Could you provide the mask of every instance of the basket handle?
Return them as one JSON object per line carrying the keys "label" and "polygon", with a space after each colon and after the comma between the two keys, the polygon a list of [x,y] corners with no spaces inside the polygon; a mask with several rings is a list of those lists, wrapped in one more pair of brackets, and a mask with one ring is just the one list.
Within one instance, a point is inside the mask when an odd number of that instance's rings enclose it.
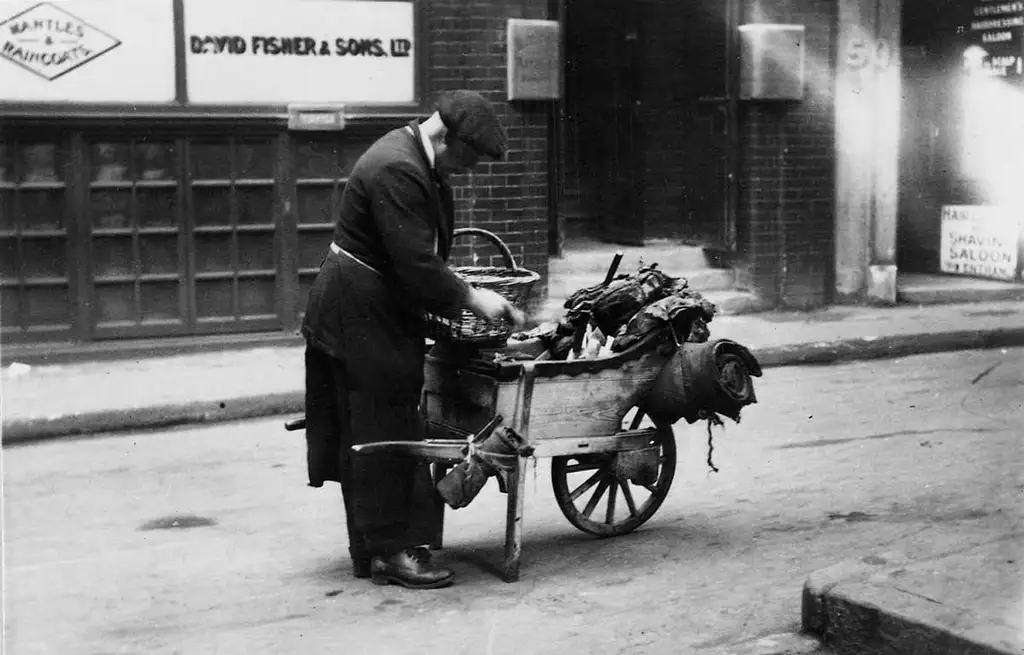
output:
{"label": "basket handle", "polygon": [[492,242],[500,251],[505,263],[506,267],[518,271],[518,267],[508,246],[495,234],[489,231],[479,228],[458,228],[453,231],[453,243],[456,237],[467,235],[481,236],[486,238]]}

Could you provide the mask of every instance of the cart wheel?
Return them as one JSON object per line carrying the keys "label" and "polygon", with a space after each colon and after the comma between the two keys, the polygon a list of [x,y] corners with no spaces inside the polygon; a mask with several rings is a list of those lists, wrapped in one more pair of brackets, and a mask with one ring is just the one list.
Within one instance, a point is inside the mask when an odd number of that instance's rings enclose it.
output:
{"label": "cart wheel", "polygon": [[552,458],[551,473],[555,497],[559,507],[570,523],[583,532],[600,537],[616,536],[631,532],[652,517],[667,496],[672,483],[676,465],[676,446],[671,426],[653,425],[640,409],[632,409],[624,421],[624,428],[631,430],[643,429],[645,421],[650,431],[650,444],[659,446],[659,463],[656,482],[648,486],[634,484],[630,480],[618,479],[614,469],[615,457],[611,452]]}

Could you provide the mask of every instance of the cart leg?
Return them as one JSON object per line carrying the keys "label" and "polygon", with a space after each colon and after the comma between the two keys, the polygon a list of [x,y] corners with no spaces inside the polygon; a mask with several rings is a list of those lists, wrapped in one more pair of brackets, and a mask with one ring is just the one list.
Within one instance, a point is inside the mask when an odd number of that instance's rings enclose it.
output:
{"label": "cart leg", "polygon": [[515,470],[511,473],[508,487],[505,552],[505,558],[503,572],[503,580],[508,583],[517,581],[519,577],[520,558],[522,547],[523,519],[526,472],[529,459],[519,456]]}
{"label": "cart leg", "polygon": [[[435,533],[429,545],[431,550],[441,550],[443,546],[444,518],[445,512],[445,504],[439,495],[435,494],[435,501],[437,505],[435,517]],[[441,463],[435,463],[431,465],[431,479],[435,489],[437,483],[446,475],[449,468],[447,464]]]}

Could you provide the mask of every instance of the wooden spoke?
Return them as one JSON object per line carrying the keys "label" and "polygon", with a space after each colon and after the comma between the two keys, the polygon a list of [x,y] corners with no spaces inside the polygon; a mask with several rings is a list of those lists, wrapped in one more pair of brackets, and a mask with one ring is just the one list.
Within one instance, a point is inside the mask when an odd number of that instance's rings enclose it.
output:
{"label": "wooden spoke", "polygon": [[572,501],[576,501],[580,496],[586,492],[601,480],[603,472],[604,471],[598,470],[575,490],[571,492],[570,497]]}
{"label": "wooden spoke", "polygon": [[646,489],[653,494],[657,494],[657,486],[658,485],[655,484],[651,485],[644,485],[645,490]]}
{"label": "wooden spoke", "polygon": [[601,480],[600,484],[588,503],[582,511],[583,515],[588,518],[590,517],[604,493],[610,487],[609,479],[606,477]]}
{"label": "wooden spoke", "polygon": [[631,422],[629,429],[631,431],[638,429],[642,421],[645,416],[644,412],[638,408]]}
{"label": "wooden spoke", "polygon": [[624,480],[619,482],[625,500],[630,513],[630,517],[634,517],[638,515],[637,508],[627,481]]}
{"label": "wooden spoke", "polygon": [[614,524],[614,519],[616,503],[616,493],[619,486],[613,481],[610,485],[608,491],[608,502],[605,523],[609,525]]}

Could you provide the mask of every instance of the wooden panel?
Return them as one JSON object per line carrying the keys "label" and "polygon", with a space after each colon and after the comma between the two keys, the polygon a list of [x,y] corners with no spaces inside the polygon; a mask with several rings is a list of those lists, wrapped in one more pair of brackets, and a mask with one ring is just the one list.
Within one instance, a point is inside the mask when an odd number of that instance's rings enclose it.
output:
{"label": "wooden panel", "polygon": [[[494,416],[496,396],[497,382],[488,376],[457,370],[428,359],[424,372],[423,406],[428,419],[437,423],[443,423],[468,432],[476,432]],[[507,426],[514,415],[514,406],[501,412]]]}
{"label": "wooden panel", "polygon": [[0,284],[3,306],[1,326],[4,338],[17,340],[36,338],[32,335],[63,335],[71,331],[75,314],[70,290],[72,277],[69,240],[67,228],[68,194],[65,180],[69,169],[67,148],[63,138],[41,133],[19,135],[2,145],[0,152]]}
{"label": "wooden panel", "polygon": [[[626,413],[649,388],[661,368],[646,366],[641,362],[632,362],[621,368],[612,368],[592,374],[562,375],[551,378],[536,378],[530,417],[530,442],[534,443],[549,439],[572,437],[585,437],[616,434],[621,428],[621,420]],[[517,401],[518,388],[503,383],[499,388],[497,411],[508,416]],[[547,363],[538,363],[538,369]]]}
{"label": "wooden panel", "polygon": [[[474,432],[495,414],[503,415],[505,424],[528,434],[528,440],[535,444],[552,439],[609,436],[621,431],[622,418],[650,388],[668,357],[653,350],[634,360],[622,361],[622,357],[610,357],[607,368],[587,371],[595,366],[593,361],[565,362],[534,362],[535,375],[531,392],[523,383],[524,378],[499,382],[488,376],[451,368],[429,359],[425,369],[424,404],[429,419]],[[530,404],[527,429],[517,423],[527,400]]]}
{"label": "wooden panel", "polygon": [[177,144],[173,139],[150,136],[139,139],[121,136],[85,135],[89,142],[83,147],[87,159],[81,165],[88,175],[84,193],[88,203],[85,217],[91,255],[91,332],[94,336],[172,334],[180,333],[188,323],[184,300],[187,268],[181,257],[183,236],[178,181],[181,176]]}

